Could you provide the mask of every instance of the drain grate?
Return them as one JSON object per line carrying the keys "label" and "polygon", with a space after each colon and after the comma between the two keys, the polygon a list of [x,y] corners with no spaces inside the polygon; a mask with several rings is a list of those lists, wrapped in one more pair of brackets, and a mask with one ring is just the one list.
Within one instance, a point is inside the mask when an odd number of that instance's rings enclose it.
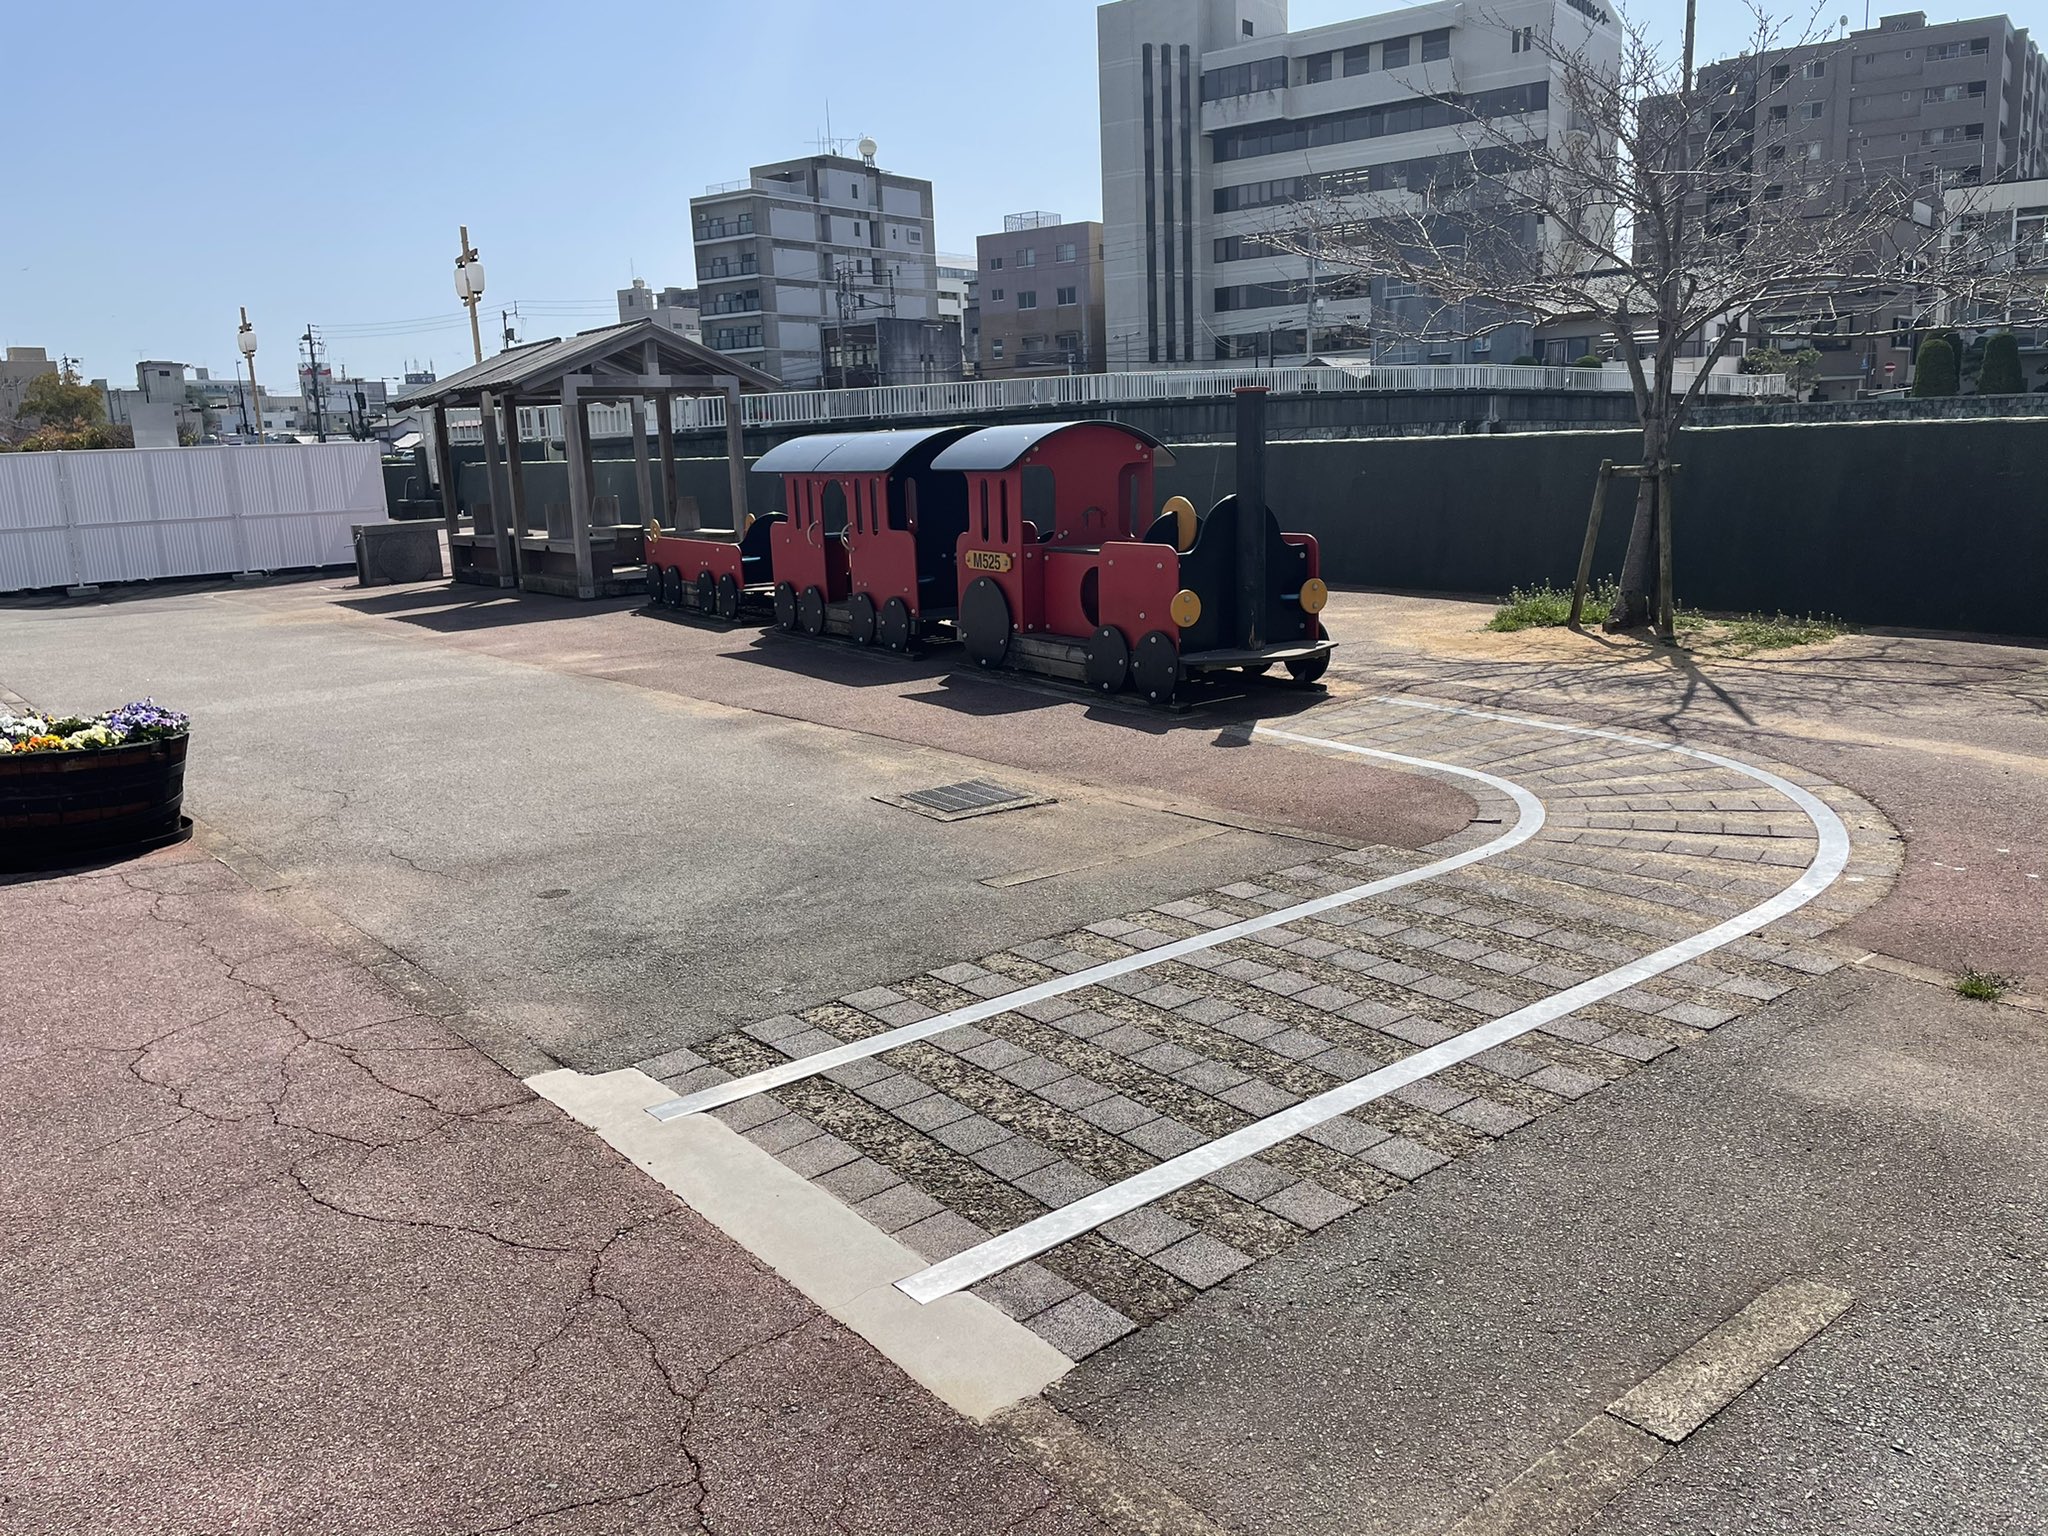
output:
{"label": "drain grate", "polygon": [[1052,803],[1052,797],[1033,794],[986,780],[975,780],[913,792],[898,796],[876,796],[879,802],[908,810],[935,819],[948,822],[1028,807]]}

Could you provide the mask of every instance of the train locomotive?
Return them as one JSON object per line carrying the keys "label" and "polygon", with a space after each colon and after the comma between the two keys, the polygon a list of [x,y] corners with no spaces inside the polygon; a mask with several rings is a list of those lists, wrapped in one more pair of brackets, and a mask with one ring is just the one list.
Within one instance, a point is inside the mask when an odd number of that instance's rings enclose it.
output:
{"label": "train locomotive", "polygon": [[782,475],[786,511],[750,519],[738,535],[648,533],[648,601],[736,620],[746,611],[765,612],[782,630],[907,651],[922,643],[957,641],[974,663],[1067,679],[1112,694],[1129,685],[1155,703],[1170,703],[1186,678],[1231,669],[1257,674],[1279,665],[1301,685],[1321,678],[1333,647],[1318,619],[1327,599],[1314,537],[1284,531],[1264,500],[1264,390],[1238,391],[1237,485],[1203,517],[1181,496],[1153,513],[1154,469],[1173,462],[1170,450],[1138,429],[1104,420],[823,434],[785,441],[755,461],[754,472]]}

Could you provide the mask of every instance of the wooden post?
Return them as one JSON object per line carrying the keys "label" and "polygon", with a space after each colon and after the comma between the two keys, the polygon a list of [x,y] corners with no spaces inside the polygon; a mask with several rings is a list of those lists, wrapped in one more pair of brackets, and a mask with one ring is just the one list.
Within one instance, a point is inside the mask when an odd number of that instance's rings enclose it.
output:
{"label": "wooden post", "polygon": [[522,572],[524,553],[521,542],[528,530],[518,414],[518,397],[507,393],[501,400],[505,424],[505,451],[508,488],[507,514],[510,518],[512,562],[510,572],[516,579]]}
{"label": "wooden post", "polygon": [[455,540],[458,530],[458,509],[446,405],[437,401],[432,410],[434,469],[439,479],[445,531],[449,546],[449,569],[453,580],[459,568]]}
{"label": "wooden post", "polygon": [[631,433],[634,456],[636,490],[638,501],[638,521],[643,525],[658,512],[654,499],[645,418],[646,396],[635,395],[630,398],[631,420]]}
{"label": "wooden post", "polygon": [[584,403],[573,378],[562,382],[562,417],[570,496],[570,518],[578,596],[587,598],[596,596],[591,535],[591,522],[593,502],[591,454]]}
{"label": "wooden post", "polygon": [[744,427],[741,390],[737,380],[727,376],[721,380],[725,390],[729,496],[731,503],[731,518],[734,541],[743,537],[747,506],[747,468],[744,451]]}
{"label": "wooden post", "polygon": [[480,421],[485,457],[486,478],[491,498],[493,517],[493,544],[496,556],[494,577],[499,586],[513,585],[514,558],[512,554],[513,542],[506,529],[511,514],[509,484],[504,477],[494,396],[485,390],[480,397]]}
{"label": "wooden post", "polygon": [[665,389],[656,395],[658,446],[661,469],[661,485],[662,519],[664,526],[680,528],[681,524],[677,491],[673,428],[673,394]]}
{"label": "wooden post", "polygon": [[1603,459],[1600,465],[1575,582],[1567,624],[1574,629],[1582,624],[1584,602],[1586,596],[1599,533],[1604,512],[1604,502],[1614,470],[1612,459]]}
{"label": "wooden post", "polygon": [[1677,464],[1666,464],[1656,482],[1657,495],[1658,583],[1656,618],[1659,641],[1668,646],[1676,646],[1674,599],[1673,595],[1672,502]]}

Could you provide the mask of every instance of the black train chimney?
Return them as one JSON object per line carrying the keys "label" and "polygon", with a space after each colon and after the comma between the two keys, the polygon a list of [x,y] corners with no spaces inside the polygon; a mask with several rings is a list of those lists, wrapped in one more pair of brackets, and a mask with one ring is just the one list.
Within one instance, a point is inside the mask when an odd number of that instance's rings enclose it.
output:
{"label": "black train chimney", "polygon": [[1265,413],[1267,390],[1263,385],[1236,388],[1236,435],[1235,448],[1237,536],[1236,639],[1246,650],[1263,646],[1267,580],[1266,571],[1265,463],[1266,457]]}

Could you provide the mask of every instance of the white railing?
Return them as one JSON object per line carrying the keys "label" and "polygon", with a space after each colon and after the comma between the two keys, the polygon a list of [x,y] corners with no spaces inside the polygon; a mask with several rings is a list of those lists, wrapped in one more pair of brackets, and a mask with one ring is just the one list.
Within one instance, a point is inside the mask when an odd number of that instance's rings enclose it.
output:
{"label": "white railing", "polygon": [[[972,415],[1032,408],[1084,408],[1148,402],[1223,398],[1246,385],[1263,385],[1277,395],[1371,392],[1488,391],[1618,393],[1632,388],[1626,369],[1617,363],[1595,368],[1495,365],[1358,365],[1062,375],[847,389],[788,391],[742,396],[743,422],[747,427],[771,428]],[[1783,376],[1716,373],[1708,378],[1708,394],[1744,398],[1782,397],[1787,393]],[[723,429],[726,400],[713,396],[674,401],[675,431]],[[631,407],[603,403],[589,408],[592,438],[630,436]],[[559,406],[520,409],[521,440],[560,439]],[[477,443],[481,436],[474,412],[453,412],[450,418],[452,442]],[[1681,367],[1679,386],[1690,384],[1692,371]]]}

